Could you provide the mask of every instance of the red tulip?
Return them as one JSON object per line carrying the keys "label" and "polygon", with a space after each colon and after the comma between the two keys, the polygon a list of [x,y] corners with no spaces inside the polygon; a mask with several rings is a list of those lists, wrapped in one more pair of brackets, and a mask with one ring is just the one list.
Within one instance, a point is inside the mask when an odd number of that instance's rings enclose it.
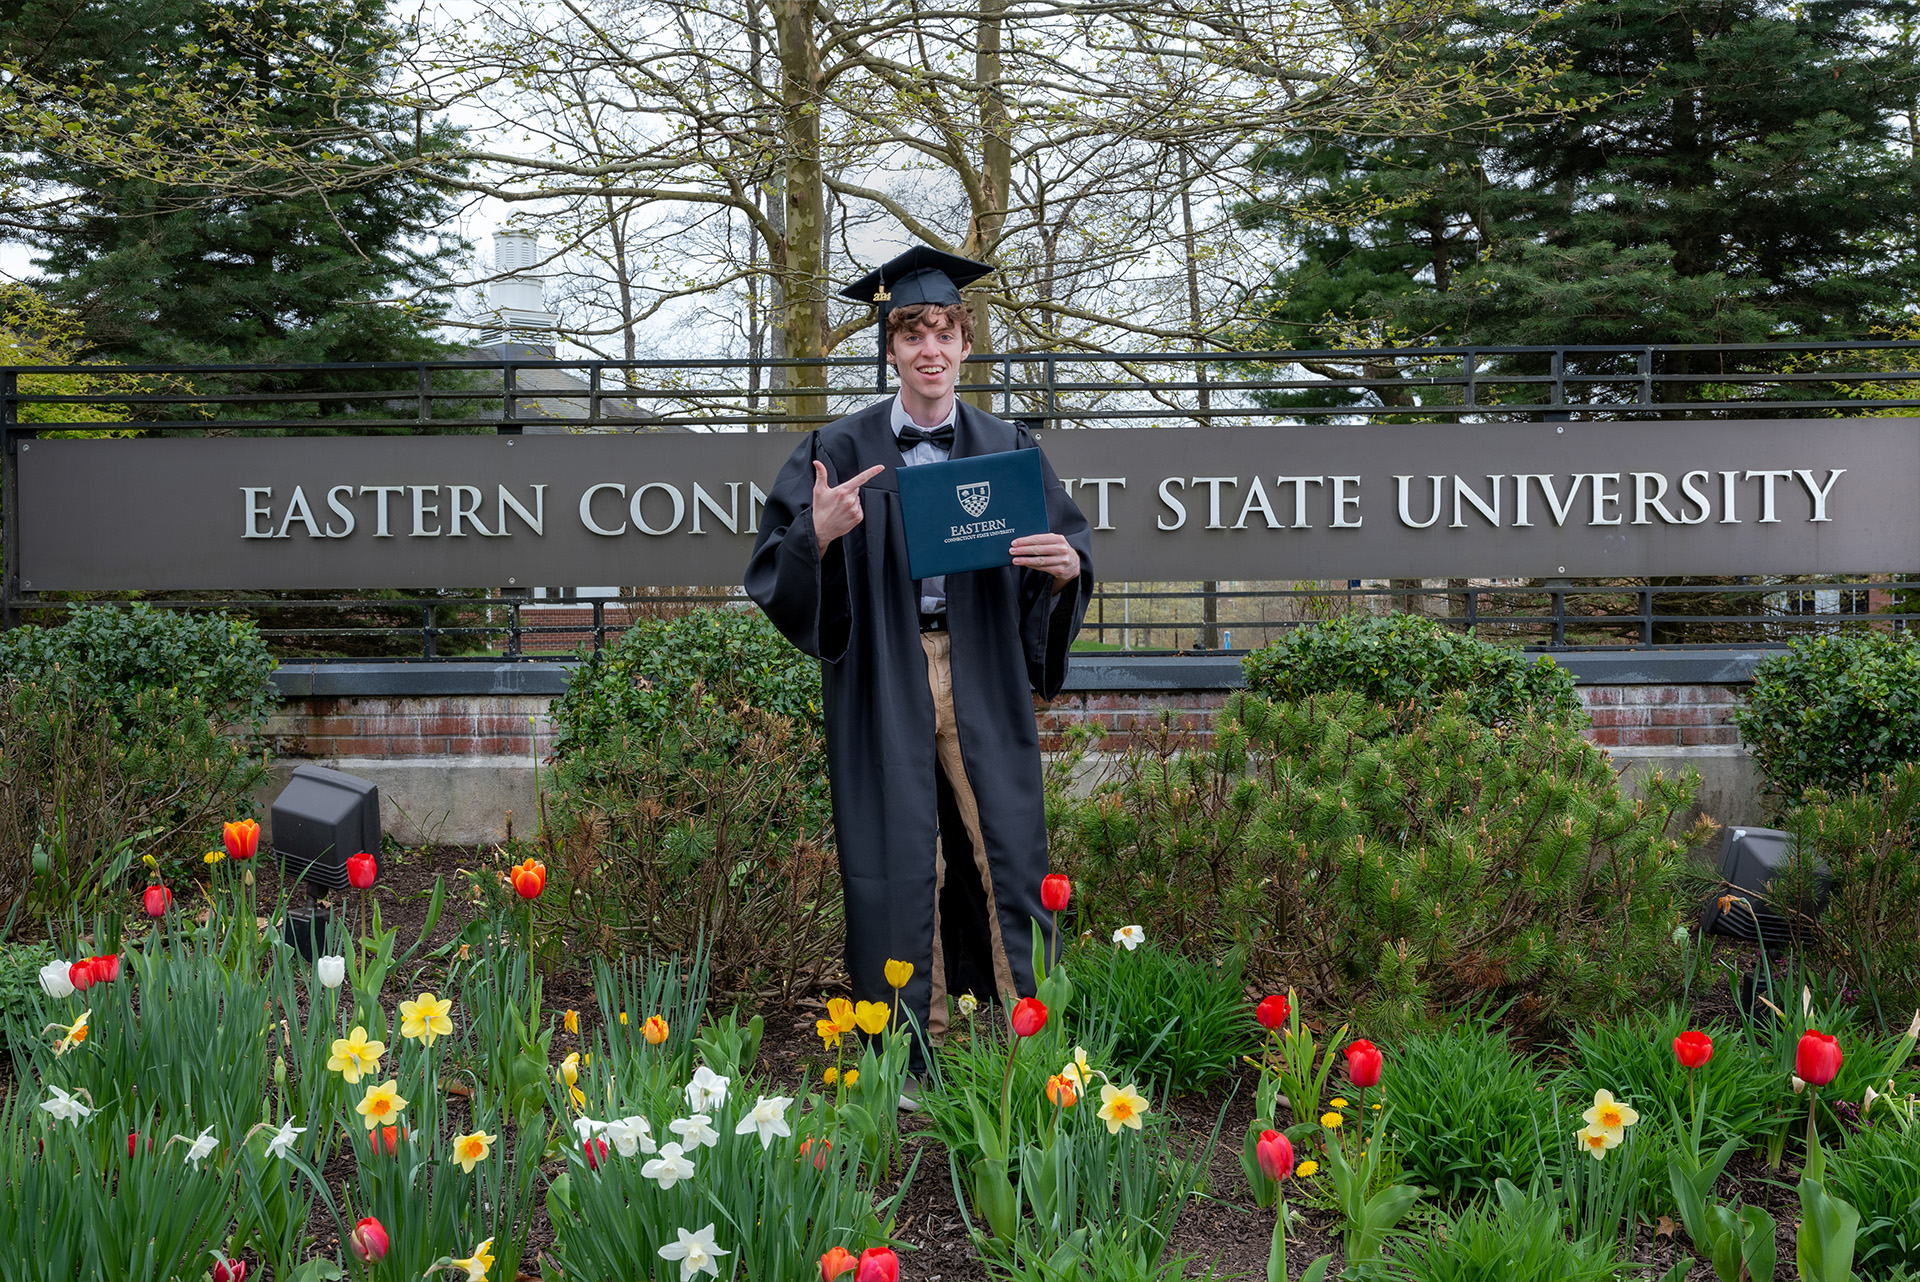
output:
{"label": "red tulip", "polygon": [[824,1253],[820,1260],[820,1266],[822,1282],[834,1282],[843,1274],[856,1267],[856,1257],[844,1247],[834,1246]]}
{"label": "red tulip", "polygon": [[1263,1131],[1256,1142],[1256,1157],[1263,1172],[1276,1183],[1291,1176],[1294,1166],[1294,1155],[1292,1145],[1286,1136],[1275,1130],[1269,1129]]}
{"label": "red tulip", "polygon": [[260,830],[257,821],[250,819],[224,824],[223,836],[226,853],[235,860],[249,860],[257,853]]}
{"label": "red tulip", "polygon": [[1037,1033],[1045,1026],[1048,1016],[1047,1007],[1035,998],[1022,998],[1015,1006],[1011,1014],[1012,1028],[1016,1035],[1022,1038],[1030,1037]]}
{"label": "red tulip", "polygon": [[1064,910],[1069,904],[1071,893],[1071,880],[1063,874],[1049,874],[1042,880],[1041,895],[1043,907],[1048,911],[1057,913]]}
{"label": "red tulip", "polygon": [[1383,1055],[1369,1040],[1361,1039],[1350,1044],[1344,1049],[1348,1059],[1348,1075],[1354,1086],[1362,1088],[1378,1085],[1382,1072]]}
{"label": "red tulip", "polygon": [[384,1126],[368,1132],[369,1147],[375,1156],[379,1155],[383,1146],[388,1157],[397,1153],[398,1126]]}
{"label": "red tulip", "polygon": [[608,1152],[608,1144],[605,1139],[597,1138],[583,1142],[583,1147],[587,1164],[591,1170],[597,1171],[601,1162],[605,1160]]}
{"label": "red tulip", "polygon": [[377,872],[377,864],[373,855],[366,852],[360,852],[349,857],[346,861],[346,870],[349,883],[354,888],[365,890],[373,885]]}
{"label": "red tulip", "polygon": [[210,1271],[212,1282],[244,1282],[248,1268],[244,1262],[225,1258],[217,1258]]}
{"label": "red tulip", "polygon": [[111,982],[119,977],[121,966],[121,959],[118,954],[91,957],[86,964],[91,972],[93,982]]}
{"label": "red tulip", "polygon": [[370,1216],[359,1220],[349,1236],[349,1246],[358,1259],[376,1263],[387,1255],[390,1243],[387,1232],[377,1220]]}
{"label": "red tulip", "polygon": [[1676,1037],[1673,1043],[1674,1052],[1679,1063],[1690,1071],[1703,1066],[1712,1058],[1713,1046],[1711,1039],[1705,1034],[1697,1030],[1689,1030]]}
{"label": "red tulip", "polygon": [[1256,1019],[1259,1024],[1270,1031],[1280,1029],[1287,1021],[1290,1014],[1290,1005],[1287,998],[1281,995],[1268,995],[1259,1005],[1255,1014]]}
{"label": "red tulip", "polygon": [[128,1157],[131,1159],[136,1156],[137,1146],[137,1131],[130,1131],[127,1138]]}
{"label": "red tulip", "polygon": [[875,1247],[864,1250],[858,1259],[855,1282],[899,1282],[900,1273],[898,1257],[891,1249]]}
{"label": "red tulip", "polygon": [[155,884],[147,887],[144,893],[143,900],[145,912],[151,917],[156,919],[162,917],[170,906],[172,896],[170,890],[165,885]]}
{"label": "red tulip", "polygon": [[546,870],[543,864],[530,857],[521,864],[513,867],[509,874],[513,888],[522,899],[531,900],[537,898],[543,891],[546,878]]}
{"label": "red tulip", "polygon": [[89,987],[95,982],[94,969],[90,961],[73,962],[69,967],[68,976],[70,984],[77,990],[83,991]]}
{"label": "red tulip", "polygon": [[1797,1048],[1795,1074],[1810,1085],[1817,1087],[1827,1085],[1835,1078],[1841,1067],[1843,1055],[1835,1037],[1815,1030],[1809,1030],[1802,1035]]}

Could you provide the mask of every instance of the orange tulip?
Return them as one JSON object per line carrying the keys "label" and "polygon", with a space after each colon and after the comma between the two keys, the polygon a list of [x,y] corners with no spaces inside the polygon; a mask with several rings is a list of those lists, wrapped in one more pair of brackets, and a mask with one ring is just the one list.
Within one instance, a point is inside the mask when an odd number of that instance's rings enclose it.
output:
{"label": "orange tulip", "polygon": [[856,1257],[844,1247],[834,1246],[824,1253],[820,1261],[822,1282],[833,1282],[844,1274],[854,1269],[857,1263]]}
{"label": "orange tulip", "polygon": [[1050,1076],[1045,1087],[1048,1100],[1060,1108],[1071,1108],[1077,1103],[1078,1094],[1072,1081],[1064,1075],[1057,1074]]}
{"label": "orange tulip", "polygon": [[538,897],[544,889],[546,878],[546,870],[543,864],[530,857],[524,863],[514,866],[510,871],[510,878],[514,889],[521,898],[531,900]]}
{"label": "orange tulip", "polygon": [[249,860],[257,853],[260,831],[257,821],[250,819],[224,824],[224,844],[228,856],[236,860]]}
{"label": "orange tulip", "polygon": [[642,1033],[646,1041],[652,1045],[660,1045],[668,1039],[670,1031],[667,1021],[659,1015],[653,1015],[648,1017],[642,1026]]}

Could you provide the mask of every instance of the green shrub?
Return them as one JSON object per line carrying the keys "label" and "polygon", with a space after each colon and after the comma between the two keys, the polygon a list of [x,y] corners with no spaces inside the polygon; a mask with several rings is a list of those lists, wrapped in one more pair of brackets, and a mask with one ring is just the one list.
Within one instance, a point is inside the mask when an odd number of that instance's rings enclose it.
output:
{"label": "green shrub", "polygon": [[117,722],[138,718],[134,703],[147,690],[169,690],[197,699],[211,715],[251,736],[258,734],[279,700],[270,678],[274,665],[251,620],[224,615],[158,611],[138,602],[126,608],[103,605],[75,605],[67,621],[55,627],[23,626],[0,635],[0,677],[38,683],[58,669],[98,696]]}
{"label": "green shrub", "polygon": [[1511,1183],[1501,1183],[1493,1200],[1470,1209],[1450,1224],[1444,1234],[1406,1239],[1396,1249],[1392,1276],[1416,1282],[1602,1282],[1622,1276],[1622,1264],[1616,1259],[1611,1243],[1568,1239],[1561,1209],[1551,1197],[1527,1195]]}
{"label": "green shrub", "polygon": [[1543,655],[1529,662],[1523,654],[1451,630],[1424,616],[1399,614],[1386,617],[1351,615],[1297,628],[1243,659],[1248,688],[1277,701],[1290,702],[1333,691],[1350,691],[1390,707],[1430,706],[1445,694],[1462,693],[1466,714],[1489,726],[1502,726],[1530,716],[1585,723],[1571,675]]}
{"label": "green shrub", "polygon": [[1054,864],[1076,878],[1084,910],[1143,925],[1151,937],[1205,958],[1242,948],[1256,986],[1273,992],[1295,987],[1326,1008],[1356,1010],[1371,1034],[1389,1034],[1465,1004],[1511,1001],[1518,1018],[1556,1029],[1569,1019],[1643,1000],[1681,961],[1670,939],[1683,914],[1684,853],[1707,829],[1672,837],[1667,826],[1688,807],[1694,782],[1653,775],[1641,801],[1625,798],[1605,757],[1565,721],[1528,720],[1494,731],[1471,715],[1464,695],[1449,695],[1435,708],[1394,712],[1344,691],[1286,705],[1243,693],[1230,698],[1203,745],[1169,729],[1143,737],[1085,797],[1068,787],[1077,756],[1057,760],[1049,773],[1049,827]]}
{"label": "green shrub", "polygon": [[264,759],[216,727],[217,716],[198,696],[170,686],[134,691],[116,712],[92,685],[64,666],[29,680],[0,680],[0,924],[11,916],[15,927],[46,917],[125,903],[135,887],[126,877],[139,855],[153,854],[170,877],[198,869],[198,858],[216,838],[222,821],[252,813],[251,791],[266,777]]}
{"label": "green shrub", "polygon": [[1099,941],[1070,948],[1065,961],[1077,991],[1067,1016],[1082,1042],[1093,1043],[1095,1030],[1110,1030],[1117,1059],[1141,1078],[1154,1080],[1171,1093],[1202,1092],[1235,1070],[1241,1056],[1253,1052],[1260,1031],[1243,991],[1243,963],[1236,957],[1211,965],[1162,950],[1151,942],[1132,951]]}
{"label": "green shrub", "polygon": [[[647,739],[660,731],[697,689],[702,707],[720,707],[741,702],[824,733],[818,662],[793,647],[758,610],[709,609],[643,622],[625,632],[611,648],[585,658],[551,709],[555,756],[568,757],[621,738]],[[824,754],[816,771],[824,787]]]}
{"label": "green shrub", "polygon": [[39,981],[38,970],[56,957],[52,947],[45,944],[11,944],[0,942],[0,1049],[10,1039],[12,1029],[22,1030],[27,1036],[39,1030],[33,1021],[44,999]]}
{"label": "green shrub", "polygon": [[1920,1269],[1920,1140],[1920,1129],[1884,1118],[1850,1137],[1844,1148],[1828,1153],[1827,1191],[1852,1205],[1860,1214],[1860,1233],[1855,1246],[1855,1265],[1861,1276],[1884,1276],[1889,1269]]}
{"label": "green shrub", "polygon": [[[1488,1020],[1472,1019],[1436,1033],[1413,1035],[1394,1048],[1385,1082],[1391,1104],[1390,1131],[1407,1176],[1454,1202],[1491,1192],[1497,1180],[1506,1179],[1524,1185],[1531,1181],[1542,1147],[1554,1151],[1548,1100],[1540,1089],[1545,1077],[1532,1057],[1513,1052],[1504,1033]],[[1356,1122],[1371,1127],[1371,1118]]]}
{"label": "green shrub", "polygon": [[[1801,794],[1803,803],[1790,820],[1798,847],[1825,862],[1831,876],[1829,899],[1817,922],[1825,952],[1865,993],[1886,1025],[1899,1024],[1920,1002],[1920,845],[1920,765],[1904,762],[1858,787],[1833,794],[1814,787]],[[1779,887],[1787,903],[1798,901],[1796,882],[1799,859]]]}
{"label": "green shrub", "polygon": [[1812,787],[1840,795],[1863,784],[1867,776],[1887,772],[1900,763],[1920,760],[1920,637],[1874,630],[1827,634],[1795,641],[1787,652],[1770,657],[1755,668],[1753,687],[1733,718],[1775,797],[1791,807]]}

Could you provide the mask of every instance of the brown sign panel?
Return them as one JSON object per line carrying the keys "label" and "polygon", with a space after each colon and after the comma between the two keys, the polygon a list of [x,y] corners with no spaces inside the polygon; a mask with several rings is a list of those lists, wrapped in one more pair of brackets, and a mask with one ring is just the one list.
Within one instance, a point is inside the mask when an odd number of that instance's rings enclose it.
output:
{"label": "brown sign panel", "polygon": [[[1048,456],[1094,525],[1095,569],[1102,580],[1305,580],[1461,576],[1567,577],[1902,572],[1920,569],[1920,418],[1533,424],[1385,424],[1252,428],[1052,430],[1041,435]],[[798,439],[789,433],[657,435],[22,441],[18,460],[19,574],[25,591],[737,584],[759,525],[765,492]]]}

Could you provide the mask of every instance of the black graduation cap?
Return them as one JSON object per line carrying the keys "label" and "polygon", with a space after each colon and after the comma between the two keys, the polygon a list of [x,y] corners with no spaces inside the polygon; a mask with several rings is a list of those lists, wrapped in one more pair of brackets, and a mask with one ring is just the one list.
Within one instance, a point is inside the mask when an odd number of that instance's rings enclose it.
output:
{"label": "black graduation cap", "polygon": [[878,385],[882,390],[887,386],[886,331],[888,314],[892,308],[920,304],[950,305],[962,302],[959,289],[994,271],[993,266],[939,251],[923,245],[912,248],[841,291],[841,296],[856,302],[875,304],[878,310]]}

